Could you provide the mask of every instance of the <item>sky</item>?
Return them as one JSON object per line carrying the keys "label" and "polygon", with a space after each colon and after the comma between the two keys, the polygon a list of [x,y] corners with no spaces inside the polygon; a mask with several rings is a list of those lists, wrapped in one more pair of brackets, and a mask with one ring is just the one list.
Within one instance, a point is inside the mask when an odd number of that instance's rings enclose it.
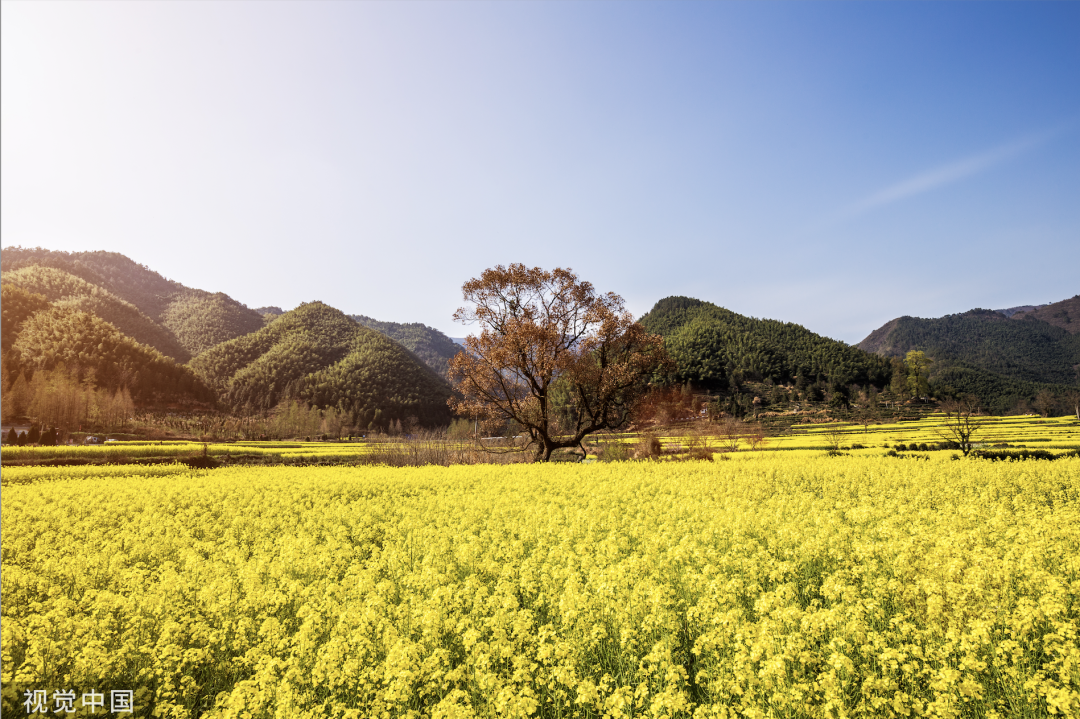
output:
{"label": "sky", "polygon": [[452,321],[463,283],[499,263],[571,268],[600,291],[618,293],[637,317],[668,295],[696,297],[747,315],[799,323],[821,334],[855,344],[888,319],[1060,301],[1080,292],[1080,3],[405,2],[3,2],[0,14],[0,245],[118,252],[190,287],[224,292],[253,308],[320,300],[344,311],[396,322],[421,322],[458,337],[472,330]]}

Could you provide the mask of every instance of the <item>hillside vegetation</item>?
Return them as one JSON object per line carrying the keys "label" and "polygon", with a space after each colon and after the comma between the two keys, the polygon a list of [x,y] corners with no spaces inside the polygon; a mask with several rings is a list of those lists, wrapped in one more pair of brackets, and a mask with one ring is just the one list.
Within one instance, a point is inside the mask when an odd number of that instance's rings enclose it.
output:
{"label": "hillside vegetation", "polygon": [[187,367],[179,365],[152,348],[123,335],[116,327],[92,314],[60,304],[35,312],[22,322],[11,350],[20,368],[34,373],[62,368],[74,375],[79,382],[111,390],[126,388],[137,402],[167,402],[185,399],[211,401],[212,395]]}
{"label": "hillside vegetation", "polygon": [[187,351],[194,356],[218,344],[260,330],[264,324],[263,316],[255,310],[250,309],[223,293],[211,293],[200,290],[186,290],[175,297],[162,314],[162,323],[172,332]]}
{"label": "hillside vegetation", "polygon": [[1080,336],[1039,318],[1038,313],[1046,311],[1060,323],[1065,325],[1071,300],[1008,316],[1001,312],[981,309],[934,319],[903,317],[892,320],[873,332],[857,346],[882,356],[899,358],[912,350],[923,351],[932,361],[928,371],[931,384],[948,394],[973,394],[980,398],[987,409],[998,414],[1022,408],[1044,391],[1061,397],[1077,384],[1080,361]]}
{"label": "hillside vegetation", "polygon": [[884,356],[902,357],[912,349],[922,350],[935,359],[951,359],[1012,379],[1030,382],[1068,384],[1077,380],[1073,366],[1080,362],[1080,336],[1073,335],[1063,329],[1037,319],[1016,320],[990,310],[977,309],[968,312],[932,319],[901,317],[878,329],[857,346]]}
{"label": "hillside vegetation", "polygon": [[3,311],[0,356],[0,390],[2,397],[0,412],[5,422],[25,421],[29,417],[39,423],[69,431],[81,428],[115,429],[130,423],[137,403],[145,407],[167,405],[205,408],[213,405],[213,393],[197,379],[188,367],[179,365],[148,345],[140,344],[94,314],[78,310],[78,303],[68,299],[51,303],[43,296],[13,285],[4,284],[0,286],[0,301]]}
{"label": "hillside vegetation", "polygon": [[5,274],[21,267],[36,265],[57,268],[81,278],[104,289],[134,305],[151,318],[158,320],[170,302],[173,295],[186,289],[182,284],[165,278],[159,274],[119,253],[101,251],[72,253],[35,248],[5,247],[0,258],[0,269]]}
{"label": "hillside vegetation", "polygon": [[166,356],[182,363],[190,359],[191,353],[179,343],[173,333],[161,326],[129,302],[118,297],[102,287],[91,283],[66,271],[51,267],[33,265],[2,273],[4,283],[41,295],[49,302],[92,314],[113,325],[119,330],[137,342],[151,346]]}
{"label": "hillside vegetation", "polygon": [[1080,294],[1069,299],[1047,305],[1040,306],[1027,311],[1016,313],[1011,317],[1015,320],[1039,320],[1060,328],[1064,329],[1071,334],[1080,334]]}
{"label": "hillside vegetation", "polygon": [[[216,344],[255,331],[263,326],[262,315],[224,294],[189,288],[178,282],[170,280],[121,254],[103,251],[70,253],[33,248],[4,248],[0,265],[5,281],[22,273],[43,274],[49,269],[62,272],[85,283],[78,291],[78,297],[91,297],[95,300],[82,300],[77,309],[91,312],[114,324],[125,333],[182,362]],[[135,318],[128,309],[119,308],[115,300],[126,303],[143,315],[142,319]],[[72,281],[68,280],[62,289],[70,295],[75,291]],[[29,285],[31,291],[40,292],[50,299],[58,299],[47,292]]]}
{"label": "hillside vegetation", "polygon": [[443,377],[447,375],[449,360],[463,349],[449,337],[435,329],[420,323],[404,323],[384,322],[362,315],[349,315],[350,318],[364,326],[377,331],[400,343],[419,358],[439,375]]}
{"label": "hillside vegetation", "polygon": [[0,321],[0,350],[5,353],[12,347],[24,321],[33,314],[49,307],[49,302],[41,295],[13,285],[3,284],[0,287],[0,310],[2,314]]}
{"label": "hillside vegetation", "polygon": [[890,361],[841,342],[818,335],[797,324],[746,317],[708,302],[686,297],[668,297],[658,302],[640,321],[647,331],[664,336],[669,353],[676,362],[680,381],[690,381],[704,388],[725,389],[732,383],[747,379],[780,382],[794,381],[800,376],[811,382],[821,379],[838,385],[867,384],[882,386],[889,381],[893,369]]}
{"label": "hillside vegetation", "polygon": [[257,332],[217,345],[196,357],[191,366],[228,404],[238,409],[267,410],[288,399],[303,399],[320,408],[332,407],[351,416],[353,424],[363,427],[384,427],[389,421],[415,419],[426,426],[447,424],[451,416],[446,402],[450,394],[449,385],[401,345],[373,330],[361,326],[338,310],[316,301],[282,314]]}
{"label": "hillside vegetation", "polygon": [[932,362],[930,374],[930,384],[935,394],[947,396],[972,394],[980,399],[983,409],[993,414],[1004,414],[1015,411],[1019,411],[1045,390],[1058,397],[1069,391],[1065,385],[1027,381],[992,372],[946,357]]}

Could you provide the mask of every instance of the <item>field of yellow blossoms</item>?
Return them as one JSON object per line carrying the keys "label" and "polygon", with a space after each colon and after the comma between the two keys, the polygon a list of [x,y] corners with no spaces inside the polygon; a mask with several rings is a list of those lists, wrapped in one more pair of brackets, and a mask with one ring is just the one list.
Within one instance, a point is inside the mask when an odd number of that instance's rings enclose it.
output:
{"label": "field of yellow blossoms", "polygon": [[132,690],[135,716],[184,717],[1080,717],[1080,458],[1024,462],[950,459],[943,451],[925,459],[769,452],[733,462],[627,463],[406,468],[258,467],[193,470],[178,466],[48,468],[51,482],[8,482],[43,468],[6,467],[2,519],[2,656],[4,716],[26,715],[25,691],[47,691],[50,717],[57,690]]}

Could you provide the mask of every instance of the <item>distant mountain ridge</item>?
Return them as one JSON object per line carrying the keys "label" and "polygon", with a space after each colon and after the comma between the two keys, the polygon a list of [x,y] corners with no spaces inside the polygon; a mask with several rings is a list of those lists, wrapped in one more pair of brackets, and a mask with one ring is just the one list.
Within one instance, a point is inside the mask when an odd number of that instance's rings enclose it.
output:
{"label": "distant mountain ridge", "polygon": [[938,357],[962,361],[976,367],[1017,379],[1033,382],[1069,384],[1077,379],[1073,367],[1080,362],[1080,338],[1064,329],[1035,318],[1021,319],[1009,318],[995,311],[976,309],[968,312],[932,319],[905,316],[892,320],[873,332],[857,346],[864,350],[883,356],[902,357],[910,350],[917,349]]}
{"label": "distant mountain ridge", "polygon": [[349,315],[350,318],[362,325],[382,333],[400,343],[422,360],[438,374],[443,377],[447,376],[449,360],[462,349],[455,341],[436,329],[419,323],[399,323],[379,321],[364,315]]}
{"label": "distant mountain ridge", "polygon": [[1080,334],[1080,294],[1069,299],[1054,303],[1038,306],[1032,309],[1025,310],[1015,313],[1011,318],[1019,320],[1039,320],[1060,328],[1064,329],[1071,334]]}
{"label": "distant mountain ridge", "polygon": [[[133,385],[142,399],[206,401],[211,386],[228,406],[266,409],[287,398],[351,412],[358,426],[385,426],[385,422],[412,416],[429,425],[448,420],[446,373],[449,359],[461,351],[461,341],[423,324],[379,321],[365,315],[348,315],[320,303],[307,303],[287,313],[275,305],[252,309],[224,294],[186,287],[116,252],[57,252],[6,246],[0,254],[3,286],[3,353],[6,390],[18,374],[63,365],[110,385]],[[1059,302],[962,313],[934,319],[899,317],[876,329],[854,347],[787,322],[746,317],[708,302],[680,296],[664,298],[640,319],[646,330],[663,336],[678,367],[678,380],[710,389],[725,390],[749,379],[787,383],[798,379],[842,388],[851,384],[885,386],[899,358],[916,348],[932,357],[931,382],[988,398],[986,405],[1000,412],[1046,388],[1059,393],[1080,383],[1080,297]],[[74,354],[66,344],[65,331],[75,333]]]}
{"label": "distant mountain ridge", "polygon": [[1045,305],[1025,305],[1009,308],[992,310],[1003,315],[1006,317],[1010,318],[1014,315],[1021,312],[1026,312],[1034,310]]}
{"label": "distant mountain ridge", "polygon": [[1018,308],[1010,315],[1002,311],[978,309],[933,319],[905,316],[891,320],[869,334],[857,347],[884,357],[903,357],[910,350],[923,350],[934,362],[931,366],[931,379],[948,384],[958,391],[973,393],[983,398],[997,411],[1005,411],[1010,403],[1031,398],[1043,388],[1058,392],[1077,385],[1080,371],[1080,296],[1067,300],[1029,309]]}

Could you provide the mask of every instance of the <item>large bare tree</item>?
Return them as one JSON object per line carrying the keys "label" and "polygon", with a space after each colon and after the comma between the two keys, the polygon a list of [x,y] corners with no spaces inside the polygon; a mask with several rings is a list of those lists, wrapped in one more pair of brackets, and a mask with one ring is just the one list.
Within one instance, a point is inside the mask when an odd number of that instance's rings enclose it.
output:
{"label": "large bare tree", "polygon": [[580,280],[570,269],[545,270],[516,264],[489,269],[463,285],[463,296],[468,305],[455,312],[455,321],[479,324],[480,334],[467,337],[464,350],[450,361],[450,377],[457,391],[449,405],[460,415],[481,421],[489,432],[516,423],[536,452],[537,459],[547,461],[555,449],[580,447],[585,436],[604,429],[618,429],[627,423],[634,405],[647,389],[649,378],[672,369],[661,337],[648,334],[624,308],[622,299],[613,293],[597,294],[591,284]]}
{"label": "large bare tree", "polygon": [[968,456],[974,445],[973,437],[983,428],[986,420],[979,415],[979,400],[973,395],[968,395],[960,398],[946,401],[940,406],[944,415],[941,427],[937,431],[938,435],[944,439],[958,444],[964,456]]}

